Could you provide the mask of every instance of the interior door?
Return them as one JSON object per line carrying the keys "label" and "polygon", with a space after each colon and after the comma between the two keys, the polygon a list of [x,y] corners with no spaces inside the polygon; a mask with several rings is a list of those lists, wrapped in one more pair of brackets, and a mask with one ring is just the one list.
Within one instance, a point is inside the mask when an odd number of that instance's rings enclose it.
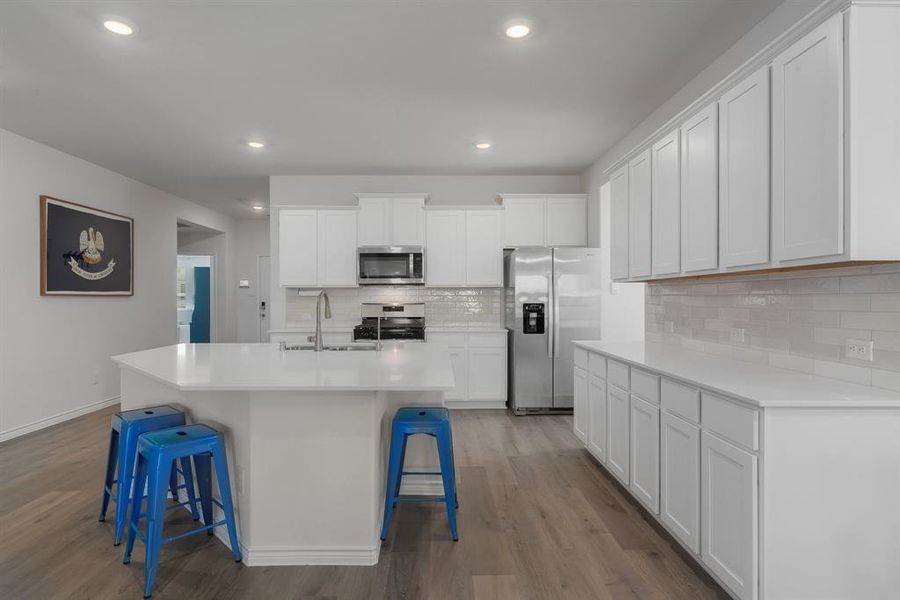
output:
{"label": "interior door", "polygon": [[600,314],[601,270],[600,249],[596,248],[553,248],[552,322],[554,386],[553,408],[572,408],[574,395],[572,374],[574,367],[573,341],[579,339],[600,339]]}

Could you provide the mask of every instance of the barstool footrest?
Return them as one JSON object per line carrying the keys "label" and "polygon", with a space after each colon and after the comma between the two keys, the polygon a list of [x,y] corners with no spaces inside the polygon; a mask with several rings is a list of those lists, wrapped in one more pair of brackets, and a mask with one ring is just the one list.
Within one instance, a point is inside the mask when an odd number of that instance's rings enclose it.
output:
{"label": "barstool footrest", "polygon": [[394,498],[394,502],[405,503],[418,503],[437,502],[442,503],[446,501],[445,497],[443,495],[439,496],[429,495],[408,495]]}
{"label": "barstool footrest", "polygon": [[168,543],[205,531],[221,526],[226,525],[227,521],[224,519],[210,525],[193,528],[190,530],[175,536],[163,538],[162,543]]}

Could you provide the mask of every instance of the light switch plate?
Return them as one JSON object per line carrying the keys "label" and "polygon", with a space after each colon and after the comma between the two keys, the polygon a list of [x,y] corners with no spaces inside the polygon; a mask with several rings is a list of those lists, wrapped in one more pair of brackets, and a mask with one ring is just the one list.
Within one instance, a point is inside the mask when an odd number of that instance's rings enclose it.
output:
{"label": "light switch plate", "polygon": [[249,288],[250,286],[250,281],[248,280],[239,280],[239,288]]}

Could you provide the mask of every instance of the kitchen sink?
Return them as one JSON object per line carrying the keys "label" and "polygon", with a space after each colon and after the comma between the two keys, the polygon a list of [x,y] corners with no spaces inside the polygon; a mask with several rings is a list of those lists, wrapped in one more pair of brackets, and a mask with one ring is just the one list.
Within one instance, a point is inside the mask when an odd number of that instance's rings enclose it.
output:
{"label": "kitchen sink", "polygon": [[[362,351],[373,351],[377,349],[376,344],[353,344],[351,345],[345,345],[325,346],[322,351],[333,352]],[[282,351],[314,351],[315,347],[312,345],[294,345],[286,344],[281,347]]]}

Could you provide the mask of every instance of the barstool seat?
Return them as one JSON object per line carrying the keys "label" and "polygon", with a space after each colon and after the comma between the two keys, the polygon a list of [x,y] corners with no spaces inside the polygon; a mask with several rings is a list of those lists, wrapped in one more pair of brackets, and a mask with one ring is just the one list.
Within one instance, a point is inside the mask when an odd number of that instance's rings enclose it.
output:
{"label": "barstool seat", "polygon": [[[145,433],[139,436],[135,489],[142,489],[147,484],[147,513],[141,513],[143,497],[135,493],[132,503],[130,523],[123,563],[130,562],[136,536],[140,537],[146,546],[144,598],[151,596],[157,570],[161,545],[204,531],[210,536],[214,527],[226,526],[234,560],[240,562],[241,554],[238,541],[224,440],[220,432],[205,424],[192,424]],[[175,461],[179,461],[184,471],[190,471],[192,459],[196,470],[204,525],[170,538],[163,538],[166,488]],[[212,497],[212,466],[214,462],[221,503]],[[213,522],[213,503],[223,510],[224,517],[221,521]],[[145,532],[140,529],[140,521],[145,517],[147,522]]]}
{"label": "barstool seat", "polygon": [[[398,502],[424,502],[443,501],[446,506],[452,539],[458,541],[456,510],[459,506],[456,485],[455,466],[453,456],[452,433],[448,409],[441,407],[412,407],[399,408],[392,421],[392,428],[383,524],[381,535],[382,541],[387,538],[393,512]],[[408,437],[416,434],[425,434],[435,438],[440,462],[440,472],[404,472],[403,467]],[[441,475],[443,486],[443,496],[400,496],[400,487],[404,475],[437,475]]]}
{"label": "barstool seat", "polygon": [[[142,434],[151,431],[184,425],[186,421],[184,412],[170,405],[163,405],[119,412],[112,416],[108,454],[99,520],[104,522],[111,498],[116,503],[114,533],[114,545],[119,546],[127,521],[127,512],[131,499],[138,438]],[[169,487],[174,498],[178,501],[178,489],[185,489],[194,519],[199,519],[195,503],[192,473],[189,468],[171,472]],[[185,484],[177,485],[177,473],[183,474]],[[113,495],[113,485],[117,486]]]}

